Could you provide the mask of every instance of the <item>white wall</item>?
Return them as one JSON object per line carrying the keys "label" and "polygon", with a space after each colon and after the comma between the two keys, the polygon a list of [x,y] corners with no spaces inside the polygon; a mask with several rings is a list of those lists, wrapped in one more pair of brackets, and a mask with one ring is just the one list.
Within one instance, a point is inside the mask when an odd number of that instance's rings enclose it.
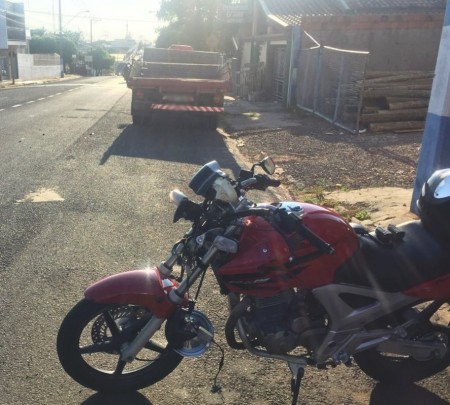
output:
{"label": "white wall", "polygon": [[21,80],[28,80],[52,78],[58,78],[61,74],[58,55],[46,55],[24,54],[17,54],[18,62],[18,78]]}
{"label": "white wall", "polygon": [[241,60],[241,69],[243,68],[245,64],[250,63],[251,57],[251,42],[246,42],[243,44],[243,48]]}
{"label": "white wall", "polygon": [[260,44],[260,62],[264,63],[265,65],[267,62],[267,42],[263,42],[265,43]]}
{"label": "white wall", "polygon": [[7,39],[7,35],[6,14],[6,1],[4,0],[0,0],[0,49],[4,49],[7,50],[8,48]]}
{"label": "white wall", "polygon": [[[251,51],[252,45],[251,41],[250,41],[243,43],[243,46],[241,62],[241,66],[242,68],[245,64],[250,63],[251,59]],[[266,63],[267,61],[267,42],[259,42],[260,50],[260,62]]]}

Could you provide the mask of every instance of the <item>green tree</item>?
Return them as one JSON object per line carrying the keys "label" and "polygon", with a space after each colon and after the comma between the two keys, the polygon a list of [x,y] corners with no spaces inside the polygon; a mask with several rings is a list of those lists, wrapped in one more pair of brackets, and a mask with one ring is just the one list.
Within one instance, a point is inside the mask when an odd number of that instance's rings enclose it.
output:
{"label": "green tree", "polygon": [[93,63],[93,68],[98,71],[107,70],[111,68],[114,63],[114,59],[108,52],[104,47],[103,47],[98,46],[94,47],[92,51]]}
{"label": "green tree", "polygon": [[80,47],[80,43],[82,42],[83,38],[83,36],[81,32],[75,31],[64,31],[62,36],[72,41],[77,49]]}
{"label": "green tree", "polygon": [[156,46],[165,48],[175,43],[191,45],[195,50],[217,50],[219,47],[222,28],[219,17],[219,13],[221,0],[162,0],[160,8],[157,14],[158,18],[166,22],[166,26],[160,29],[158,38],[156,42]]}
{"label": "green tree", "polygon": [[77,54],[78,48],[74,41],[74,39],[79,41],[80,36],[73,33],[65,33],[61,36],[58,34],[48,33],[43,29],[41,30],[34,30],[33,35],[29,43],[30,53],[35,54],[49,54],[53,53],[62,54],[65,65],[72,65],[72,56]]}
{"label": "green tree", "polygon": [[54,35],[50,34],[44,34],[45,35],[39,36],[34,36],[30,39],[29,43],[30,53],[35,54],[40,54],[59,53],[58,48],[59,40]]}
{"label": "green tree", "polygon": [[30,30],[31,37],[41,37],[45,35],[46,31],[44,27],[41,28],[33,29]]}

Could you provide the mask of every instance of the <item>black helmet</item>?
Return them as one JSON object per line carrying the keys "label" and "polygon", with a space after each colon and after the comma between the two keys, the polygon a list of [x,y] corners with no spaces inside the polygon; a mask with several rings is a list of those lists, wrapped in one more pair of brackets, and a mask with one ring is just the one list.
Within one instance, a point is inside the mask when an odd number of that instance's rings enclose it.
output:
{"label": "black helmet", "polygon": [[423,186],[422,191],[417,203],[419,215],[425,227],[438,236],[450,239],[450,169],[443,169],[434,172],[432,176],[427,181]]}

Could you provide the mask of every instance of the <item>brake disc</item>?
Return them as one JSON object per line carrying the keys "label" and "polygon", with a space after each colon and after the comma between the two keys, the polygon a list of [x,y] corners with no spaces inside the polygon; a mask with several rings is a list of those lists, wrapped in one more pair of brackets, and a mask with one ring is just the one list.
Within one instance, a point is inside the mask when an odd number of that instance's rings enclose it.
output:
{"label": "brake disc", "polygon": [[[109,314],[121,331],[127,326],[142,318],[147,312],[144,308],[135,306],[124,305],[111,308],[108,312]],[[94,344],[100,344],[111,340],[112,335],[104,314],[101,314],[95,321],[91,330],[91,337]]]}

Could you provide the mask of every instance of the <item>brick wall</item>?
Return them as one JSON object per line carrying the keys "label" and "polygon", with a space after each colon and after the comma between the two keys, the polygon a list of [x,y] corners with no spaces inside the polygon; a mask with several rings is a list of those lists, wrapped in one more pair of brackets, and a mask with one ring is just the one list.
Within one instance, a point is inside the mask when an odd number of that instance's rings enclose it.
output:
{"label": "brick wall", "polygon": [[368,70],[434,70],[443,23],[443,13],[416,13],[418,14],[384,15],[366,15],[323,17],[317,17],[303,20],[302,27],[317,40],[324,45],[346,49],[366,51],[370,51]]}

